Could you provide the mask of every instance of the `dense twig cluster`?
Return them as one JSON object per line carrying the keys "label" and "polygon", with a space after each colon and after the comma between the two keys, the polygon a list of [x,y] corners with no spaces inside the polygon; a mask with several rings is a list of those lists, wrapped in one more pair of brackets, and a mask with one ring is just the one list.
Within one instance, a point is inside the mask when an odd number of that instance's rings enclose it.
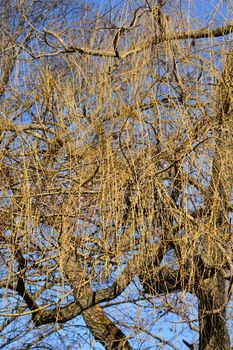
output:
{"label": "dense twig cluster", "polygon": [[[126,349],[141,348],[141,342],[164,345],[176,349],[175,344],[156,333],[160,320],[157,310],[162,309],[163,316],[173,313],[199,335],[199,350],[230,350],[230,339],[226,311],[230,304],[232,289],[232,263],[231,200],[233,166],[232,143],[233,117],[232,113],[233,79],[232,23],[197,26],[180,6],[174,17],[169,1],[141,1],[140,6],[129,5],[118,14],[113,10],[94,14],[79,2],[59,0],[47,1],[2,1],[0,10],[2,18],[0,39],[1,61],[0,190],[1,292],[7,303],[1,303],[1,329],[5,337],[2,347],[14,344],[16,348],[21,340],[16,330],[22,327],[24,336],[30,335],[30,344],[24,343],[21,348],[27,349],[44,341],[64,327],[81,314],[94,339],[108,349]],[[31,329],[32,324],[37,327],[48,324],[46,332],[35,335]],[[188,340],[181,340],[180,346],[195,348]],[[119,296],[120,300],[117,313],[111,312]],[[191,298],[193,302],[191,311],[187,309]],[[138,317],[131,318],[131,308]],[[77,14],[73,17],[70,13],[69,7]],[[196,319],[191,320],[197,307]],[[123,303],[129,304],[128,312]]]}

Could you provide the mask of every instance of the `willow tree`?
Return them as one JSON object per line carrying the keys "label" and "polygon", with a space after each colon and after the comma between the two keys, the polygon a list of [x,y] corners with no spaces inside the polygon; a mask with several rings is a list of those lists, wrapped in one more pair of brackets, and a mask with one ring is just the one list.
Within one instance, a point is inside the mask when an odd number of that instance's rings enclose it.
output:
{"label": "willow tree", "polygon": [[[78,1],[11,0],[1,2],[1,125],[0,179],[1,245],[1,348],[9,349],[75,348],[118,350],[169,348],[209,350],[230,350],[232,276],[233,266],[231,220],[232,207],[231,198],[233,166],[232,142],[233,118],[233,62],[231,9],[230,4],[219,1],[205,19],[192,3],[164,1],[121,2],[113,7],[99,10],[93,5]],[[90,333],[81,332],[84,326]]]}

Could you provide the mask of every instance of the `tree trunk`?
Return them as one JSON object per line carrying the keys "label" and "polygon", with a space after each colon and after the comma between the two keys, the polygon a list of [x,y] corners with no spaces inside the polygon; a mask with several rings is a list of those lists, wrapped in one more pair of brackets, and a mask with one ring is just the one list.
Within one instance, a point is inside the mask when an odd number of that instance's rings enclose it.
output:
{"label": "tree trunk", "polygon": [[230,350],[230,338],[228,332],[226,320],[226,311],[225,307],[226,295],[226,283],[224,278],[221,273],[217,273],[214,277],[204,280],[199,288],[198,292],[199,304],[198,306],[199,308],[198,312],[199,316],[199,350]]}

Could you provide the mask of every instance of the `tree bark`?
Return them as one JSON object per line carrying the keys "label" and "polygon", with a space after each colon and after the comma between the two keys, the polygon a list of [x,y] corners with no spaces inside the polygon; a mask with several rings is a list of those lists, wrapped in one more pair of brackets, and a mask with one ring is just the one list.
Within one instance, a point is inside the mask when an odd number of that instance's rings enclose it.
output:
{"label": "tree bark", "polygon": [[[213,241],[211,246],[209,246],[208,257],[212,265],[224,268],[227,262],[226,258],[216,243],[222,244],[222,242],[227,244],[229,237],[229,206],[232,188],[233,176],[232,146],[233,110],[233,49],[228,54],[223,72],[219,82],[218,102],[219,102],[216,116],[215,137],[215,155],[213,161],[213,173],[209,188],[209,192],[207,200],[210,211],[209,220],[210,228],[213,232]],[[225,308],[227,300],[226,291],[226,282],[221,272],[217,272],[215,276],[202,281],[198,286],[197,294],[199,301],[199,350],[230,350],[230,338],[228,332],[226,321],[226,310]],[[208,233],[206,233],[207,240],[208,242]]]}
{"label": "tree bark", "polygon": [[221,273],[218,272],[214,277],[202,281],[202,285],[199,286],[198,295],[198,300],[199,333],[199,350],[230,350],[230,338],[228,332],[226,320],[226,310],[225,306],[226,296],[226,283],[224,278]]}
{"label": "tree bark", "polygon": [[91,331],[95,338],[97,340],[108,350],[132,350],[126,337],[122,331],[107,317],[103,310],[99,305],[95,305],[95,306],[83,312],[83,316],[86,323],[88,327]]}

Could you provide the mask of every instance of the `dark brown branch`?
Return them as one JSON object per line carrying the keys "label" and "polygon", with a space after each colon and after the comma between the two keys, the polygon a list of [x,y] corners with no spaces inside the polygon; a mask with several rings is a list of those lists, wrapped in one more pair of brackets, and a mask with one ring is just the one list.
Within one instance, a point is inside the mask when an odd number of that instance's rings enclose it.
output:
{"label": "dark brown branch", "polygon": [[36,310],[32,315],[34,322],[37,326],[56,322],[57,323],[64,323],[68,321],[81,314],[81,313],[89,308],[102,302],[110,301],[120,295],[124,290],[131,282],[136,272],[134,264],[130,261],[119,277],[113,284],[111,287],[96,292],[92,292],[82,296],[81,300],[76,301],[69,304],[63,307],[58,307],[52,310]]}
{"label": "dark brown branch", "polygon": [[[130,30],[130,29],[134,28],[136,24],[138,19],[146,12],[144,11],[139,14],[138,15],[138,11],[143,7],[140,7],[136,9],[134,13],[133,18],[129,26],[130,27],[121,27],[117,32],[115,36],[113,41],[113,45],[116,56],[116,57],[121,58],[118,49],[118,44],[121,37],[125,32]],[[148,10],[149,9],[145,10],[148,11]]]}
{"label": "dark brown branch", "polygon": [[194,350],[194,346],[195,345],[191,344],[184,339],[183,338],[183,342],[190,350]]}
{"label": "dark brown branch", "polygon": [[192,283],[193,285],[190,284],[189,272],[192,267],[188,265],[183,267],[185,270],[181,272],[180,270],[176,270],[167,266],[157,267],[151,263],[149,263],[145,272],[143,271],[139,276],[140,281],[146,293],[153,295],[160,294],[164,294],[171,293],[177,291],[185,290],[191,293],[196,293],[200,280],[208,279],[212,277],[216,274],[217,270],[216,268],[211,266],[207,266],[201,257],[201,256],[194,257],[195,268],[193,281]]}
{"label": "dark brown branch", "polygon": [[146,293],[153,295],[159,294],[170,293],[182,290],[182,286],[180,274],[177,270],[175,270],[166,266],[163,266],[163,267],[152,270],[146,273],[144,273],[139,276],[140,281]]}
{"label": "dark brown branch", "polygon": [[25,286],[25,273],[27,265],[27,262],[20,250],[17,247],[15,254],[16,259],[18,263],[17,283],[16,287],[15,289],[24,300],[26,304],[31,311],[37,310],[38,306],[35,301],[31,295],[27,290]]}

